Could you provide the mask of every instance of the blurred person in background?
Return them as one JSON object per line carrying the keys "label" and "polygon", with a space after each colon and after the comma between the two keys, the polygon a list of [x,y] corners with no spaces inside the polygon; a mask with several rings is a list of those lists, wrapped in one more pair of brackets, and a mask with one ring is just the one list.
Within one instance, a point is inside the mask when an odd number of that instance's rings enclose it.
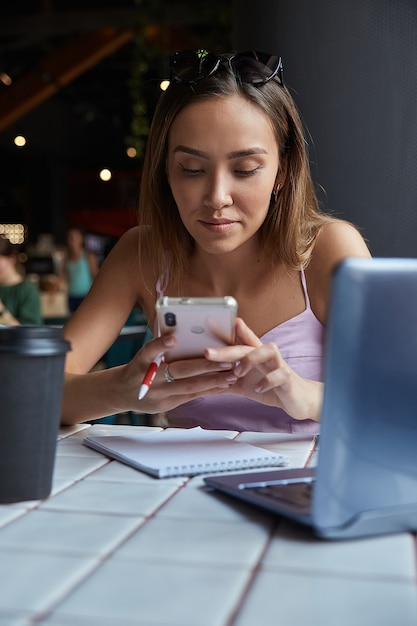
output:
{"label": "blurred person in background", "polygon": [[41,309],[41,302],[40,293],[38,287],[34,284],[25,279],[19,268],[19,262],[18,258],[19,252],[18,248],[7,239],[0,236],[0,325],[8,326],[15,325],[39,325],[43,323]]}
{"label": "blurred person in background", "polygon": [[84,232],[79,228],[73,227],[68,230],[67,237],[67,252],[63,267],[63,279],[66,281],[68,289],[68,308],[71,313],[75,311],[83,299],[87,294],[98,271],[99,265],[97,257],[93,252],[86,250]]}

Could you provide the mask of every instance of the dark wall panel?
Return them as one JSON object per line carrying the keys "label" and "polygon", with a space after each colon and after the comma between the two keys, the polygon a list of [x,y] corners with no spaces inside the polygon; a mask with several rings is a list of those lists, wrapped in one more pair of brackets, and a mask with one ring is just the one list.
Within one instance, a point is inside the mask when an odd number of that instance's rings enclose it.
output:
{"label": "dark wall panel", "polygon": [[373,254],[377,256],[417,256],[417,2],[413,0],[260,0],[255,3],[245,0],[234,0],[234,44],[237,49],[253,48],[283,55],[285,77],[299,107],[310,136],[310,155],[315,183],[324,187],[326,194],[321,196],[325,209],[356,223],[368,240]]}

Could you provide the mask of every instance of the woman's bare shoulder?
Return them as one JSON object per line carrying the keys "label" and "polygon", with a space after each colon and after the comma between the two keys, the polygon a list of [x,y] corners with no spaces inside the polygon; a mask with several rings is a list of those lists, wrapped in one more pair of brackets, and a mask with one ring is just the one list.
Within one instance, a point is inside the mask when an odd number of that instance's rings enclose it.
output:
{"label": "woman's bare shoulder", "polygon": [[121,236],[117,241],[112,251],[114,250],[120,253],[130,253],[137,251],[138,246],[141,233],[141,229],[137,226],[128,230],[124,233]]}
{"label": "woman's bare shoulder", "polygon": [[139,226],[130,229],[121,236],[106,257],[102,265],[99,275],[105,281],[110,279],[118,282],[121,286],[125,283],[129,283],[131,289],[135,289],[140,294],[143,290],[145,283],[147,284],[149,277],[153,280],[154,270],[152,266],[152,259],[145,258],[139,253],[141,240],[145,237],[147,229]]}
{"label": "woman's bare shoulder", "polygon": [[332,271],[335,265],[344,259],[350,256],[371,256],[365,240],[358,229],[352,223],[342,220],[334,219],[323,226],[316,240],[311,259],[311,265],[318,270],[321,269],[328,273]]}
{"label": "woman's bare shoulder", "polygon": [[139,259],[140,240],[146,236],[146,229],[142,227],[136,226],[126,231],[117,241],[107,256],[103,264],[103,265],[110,264],[112,265],[122,263],[126,269],[134,267],[137,271],[137,266]]}
{"label": "woman's bare shoulder", "polygon": [[329,295],[332,274],[336,266],[343,260],[349,257],[370,257],[370,253],[367,245],[359,230],[352,224],[343,220],[334,219],[323,226],[316,240],[309,265],[306,270],[306,276],[310,300],[313,310],[318,318],[323,322],[326,320]]}

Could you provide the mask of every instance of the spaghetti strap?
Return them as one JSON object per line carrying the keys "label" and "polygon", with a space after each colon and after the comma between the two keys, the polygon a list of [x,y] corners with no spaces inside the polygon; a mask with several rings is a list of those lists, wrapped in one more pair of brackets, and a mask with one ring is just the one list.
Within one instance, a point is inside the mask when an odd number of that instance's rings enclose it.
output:
{"label": "spaghetti strap", "polygon": [[159,277],[156,283],[156,291],[157,299],[164,296],[164,290],[166,286],[166,282],[164,279],[164,277]]}
{"label": "spaghetti strap", "polygon": [[169,260],[167,257],[165,265],[165,268],[162,273],[158,279],[156,283],[156,292],[157,298],[163,297],[168,284],[169,278]]}
{"label": "spaghetti strap", "polygon": [[304,293],[305,300],[306,304],[306,310],[310,310],[311,308],[310,301],[308,293],[305,275],[304,268],[300,270],[301,277],[301,281]]}
{"label": "spaghetti strap", "polygon": [[[169,272],[167,267],[162,274],[158,279],[155,286],[157,299],[158,299],[164,296],[164,292],[167,286],[169,277]],[[154,331],[154,336],[160,336],[160,330],[157,318],[155,318]]]}

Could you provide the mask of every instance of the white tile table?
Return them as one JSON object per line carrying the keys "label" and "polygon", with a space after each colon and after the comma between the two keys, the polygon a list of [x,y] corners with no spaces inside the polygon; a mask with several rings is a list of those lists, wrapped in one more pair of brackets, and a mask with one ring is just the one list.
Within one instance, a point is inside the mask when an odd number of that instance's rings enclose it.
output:
{"label": "white tile table", "polygon": [[[82,445],[87,428],[96,434],[114,434],[145,427],[96,425],[62,429],[58,443],[52,495],[44,501],[0,506],[0,626],[328,626],[417,626],[417,545],[415,536],[409,533],[348,542],[326,542],[315,538],[306,530],[205,489],[202,477],[158,480],[103,456]],[[287,455],[293,467],[304,465],[311,451],[312,438],[264,433],[245,433],[238,436],[243,440]]]}

